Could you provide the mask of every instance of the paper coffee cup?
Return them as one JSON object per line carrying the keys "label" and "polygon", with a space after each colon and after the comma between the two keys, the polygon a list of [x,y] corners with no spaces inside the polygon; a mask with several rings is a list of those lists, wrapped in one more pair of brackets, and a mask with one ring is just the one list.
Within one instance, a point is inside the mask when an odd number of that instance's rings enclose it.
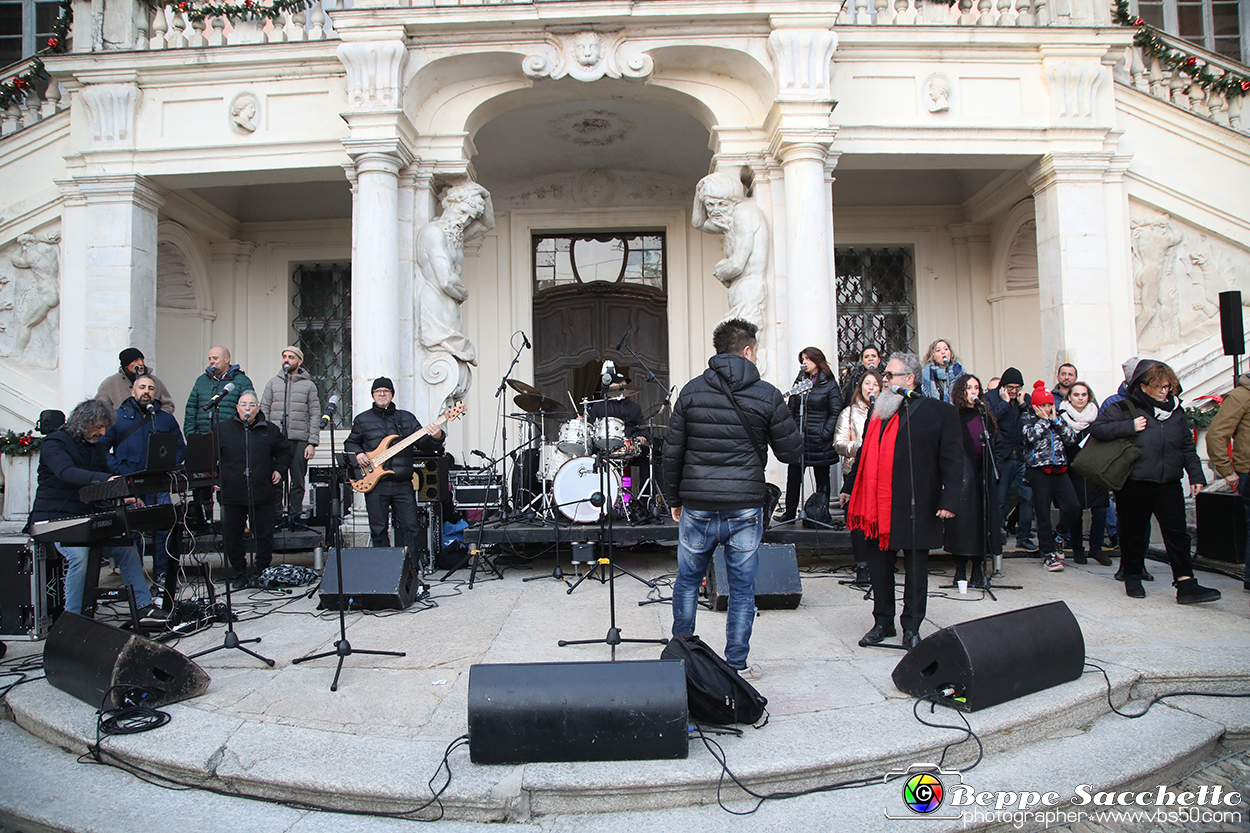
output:
{"label": "paper coffee cup", "polygon": [[959,580],[957,583],[958,589],[959,594],[967,594],[968,590],[968,580]]}

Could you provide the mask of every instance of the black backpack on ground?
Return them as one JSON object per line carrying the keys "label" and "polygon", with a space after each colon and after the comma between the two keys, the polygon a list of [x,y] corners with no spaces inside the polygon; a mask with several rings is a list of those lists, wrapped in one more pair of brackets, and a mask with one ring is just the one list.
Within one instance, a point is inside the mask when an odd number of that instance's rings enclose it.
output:
{"label": "black backpack on ground", "polygon": [[803,524],[804,528],[816,528],[822,523],[826,529],[832,525],[833,519],[829,509],[829,496],[823,491],[816,491],[805,501],[803,511],[804,517]]}
{"label": "black backpack on ground", "polygon": [[741,723],[753,724],[764,715],[767,700],[720,656],[695,635],[684,634],[669,640],[661,655],[661,659],[682,659],[684,663],[687,685],[689,718],[693,721],[722,725]]}

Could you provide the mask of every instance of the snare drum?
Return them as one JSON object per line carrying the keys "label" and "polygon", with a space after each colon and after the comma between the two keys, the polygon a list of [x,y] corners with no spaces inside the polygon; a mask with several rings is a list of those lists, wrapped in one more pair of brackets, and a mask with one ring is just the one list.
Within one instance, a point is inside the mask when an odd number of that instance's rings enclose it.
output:
{"label": "snare drum", "polygon": [[593,448],[605,453],[612,454],[622,451],[626,443],[626,432],[624,420],[613,417],[606,417],[594,421],[590,427],[590,441]]}
{"label": "snare drum", "polygon": [[553,497],[559,512],[572,521],[587,523],[598,521],[605,508],[615,506],[621,487],[621,474],[609,465],[605,474],[607,492],[603,506],[597,507],[591,503],[592,496],[600,490],[601,472],[596,470],[594,456],[579,456],[569,460],[562,465],[553,480]]}
{"label": "snare drum", "polygon": [[558,450],[571,457],[583,455],[591,450],[586,438],[587,426],[586,421],[581,418],[574,418],[561,425],[557,441]]}

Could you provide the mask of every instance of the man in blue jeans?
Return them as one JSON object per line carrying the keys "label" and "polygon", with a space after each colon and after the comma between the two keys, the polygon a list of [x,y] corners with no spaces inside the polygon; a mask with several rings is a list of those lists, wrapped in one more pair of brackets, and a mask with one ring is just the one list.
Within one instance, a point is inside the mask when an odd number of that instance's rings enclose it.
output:
{"label": "man in blue jeans", "polygon": [[755,364],[757,353],[757,326],[739,318],[721,322],[712,333],[715,352],[703,374],[686,384],[674,405],[663,460],[665,492],[673,518],[679,524],[678,575],[673,587],[673,635],[693,634],[699,589],[717,545],[722,543],[729,586],[725,657],[729,665],[756,679],[760,674],[758,667],[746,665],[755,610],[755,578],[768,494],[764,473],[769,445],[782,463],[798,463],[804,450],[803,438],[780,391],[761,379]]}
{"label": "man in blue jeans", "polygon": [[[1023,436],[1021,431],[1024,415],[1030,407],[1030,397],[1023,393],[1023,376],[1017,368],[1009,367],[1003,372],[998,386],[987,391],[985,400],[998,425],[1005,459],[1001,467],[998,499],[1002,508],[1002,517],[1007,518],[1013,508],[1018,505],[1019,513],[1016,536],[1018,549],[1028,552],[1037,552],[1038,546],[1031,538],[1033,515],[1032,489],[1024,478],[1025,466]],[[1041,542],[1045,546],[1051,546],[1054,542]]]}
{"label": "man in blue jeans", "polygon": [[[116,414],[108,403],[93,399],[84,401],[73,409],[62,428],[48,435],[41,446],[37,489],[30,517],[31,522],[69,518],[92,514],[96,510],[78,498],[81,487],[111,479],[104,445],[100,441],[108,429],[115,424]],[[141,619],[148,621],[162,621],[166,615],[152,601],[139,556],[134,546],[104,546],[101,560],[117,558],[124,582],[133,588]],[[65,591],[65,611],[82,613],[88,564],[89,547],[57,544],[56,548],[66,558]]]}

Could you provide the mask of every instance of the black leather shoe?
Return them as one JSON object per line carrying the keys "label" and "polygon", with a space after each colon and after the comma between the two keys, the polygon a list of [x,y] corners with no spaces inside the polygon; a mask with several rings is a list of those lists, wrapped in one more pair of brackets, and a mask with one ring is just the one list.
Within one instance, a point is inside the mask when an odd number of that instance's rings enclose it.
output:
{"label": "black leather shoe", "polygon": [[249,575],[246,573],[239,573],[230,583],[231,589],[234,591],[241,591],[245,589],[249,586],[251,580]]}
{"label": "black leather shoe", "polygon": [[902,641],[903,648],[908,651],[917,646],[920,642],[920,638],[917,631],[905,630],[904,629]]}
{"label": "black leather shoe", "polygon": [[881,643],[884,639],[896,636],[897,632],[892,625],[883,625],[879,624],[875,626],[860,639],[858,643],[860,647],[867,647]]}

